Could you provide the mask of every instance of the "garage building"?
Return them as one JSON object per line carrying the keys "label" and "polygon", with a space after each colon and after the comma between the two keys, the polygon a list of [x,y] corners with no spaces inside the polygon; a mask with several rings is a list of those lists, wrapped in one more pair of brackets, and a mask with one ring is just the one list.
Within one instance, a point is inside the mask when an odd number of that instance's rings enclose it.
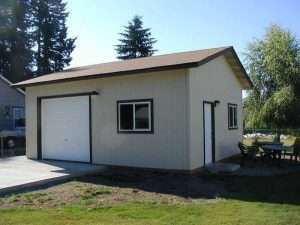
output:
{"label": "garage building", "polygon": [[191,171],[238,153],[237,144],[242,138],[243,126],[242,121],[242,90],[251,88],[252,84],[233,47],[218,48],[156,56],[100,64],[68,69],[61,72],[46,75],[15,84],[15,86],[26,88],[26,153],[28,158],[62,160],[108,165]]}

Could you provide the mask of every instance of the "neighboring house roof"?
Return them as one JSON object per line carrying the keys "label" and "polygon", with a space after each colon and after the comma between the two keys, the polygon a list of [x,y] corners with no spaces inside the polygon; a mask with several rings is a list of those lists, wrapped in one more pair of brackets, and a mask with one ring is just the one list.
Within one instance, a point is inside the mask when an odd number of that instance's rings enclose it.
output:
{"label": "neighboring house roof", "polygon": [[[8,86],[12,86],[14,84],[11,82],[3,76],[1,74],[0,76],[0,80],[4,81],[7,85],[8,83]],[[18,88],[15,88],[18,92],[24,95],[25,95],[25,93],[22,89]]]}
{"label": "neighboring house roof", "polygon": [[203,64],[221,55],[224,55],[240,82],[243,88],[247,89],[252,87],[252,83],[240,61],[233,47],[221,47],[219,48],[214,48],[195,51],[185,52],[170,54],[147,57],[99,64],[74,68],[64,70],[64,71],[41,76],[15,84],[15,86],[24,87],[58,82],[79,80],[115,76],[136,73],[157,71],[184,68],[195,67]]}

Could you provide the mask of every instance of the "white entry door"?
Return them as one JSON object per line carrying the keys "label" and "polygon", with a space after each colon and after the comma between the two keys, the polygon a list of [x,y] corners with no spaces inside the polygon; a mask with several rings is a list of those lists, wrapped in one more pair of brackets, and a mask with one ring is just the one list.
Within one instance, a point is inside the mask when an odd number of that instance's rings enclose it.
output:
{"label": "white entry door", "polygon": [[52,98],[42,100],[41,105],[41,131],[42,153],[42,159],[48,159],[63,160],[85,162],[90,162],[90,141],[89,134],[90,136],[89,121],[90,117],[89,110],[89,96],[78,96],[74,97]]}
{"label": "white entry door", "polygon": [[213,104],[209,103],[204,103],[204,122],[203,120],[204,126],[204,157],[205,165],[213,163],[213,117]]}

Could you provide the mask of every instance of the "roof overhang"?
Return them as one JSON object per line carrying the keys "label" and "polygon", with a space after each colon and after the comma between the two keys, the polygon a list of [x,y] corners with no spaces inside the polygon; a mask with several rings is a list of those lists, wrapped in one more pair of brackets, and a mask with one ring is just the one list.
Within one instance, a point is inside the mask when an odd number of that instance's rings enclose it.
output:
{"label": "roof overhang", "polygon": [[253,86],[253,84],[245,69],[240,60],[237,54],[232,46],[231,46],[211,56],[206,58],[206,59],[199,62],[198,65],[199,66],[204,64],[218,57],[223,55],[233,71],[240,83],[243,89],[248,90],[246,89],[251,89]]}
{"label": "roof overhang", "polygon": [[165,66],[149,68],[145,69],[141,69],[126,71],[115,72],[109,73],[104,73],[80,76],[81,77],[72,77],[61,79],[47,81],[43,81],[34,83],[25,83],[23,84],[22,82],[14,84],[12,86],[25,88],[27,87],[43,85],[59,83],[65,82],[76,81],[93,79],[102,78],[114,77],[118,76],[131,75],[142,73],[165,71],[177,69],[182,69],[187,68],[196,67],[200,64],[196,63],[185,63],[187,64],[183,64],[172,66]]}
{"label": "roof overhang", "polygon": [[[205,57],[195,57],[197,51],[182,53],[178,53],[166,55],[149,57],[124,61],[100,64],[96,65],[70,69],[60,72],[42,76],[14,84],[15,87],[26,87],[49,84],[83,80],[99,78],[103,78],[126,75],[132,75],[140,73],[163,71],[188,68],[200,66],[222,55],[223,55],[241,84],[243,89],[250,89],[253,85],[237,55],[233,47],[225,47],[223,48],[203,50],[202,51],[213,51],[205,55]],[[164,64],[160,63],[160,59],[165,61],[171,57],[173,57],[174,62]],[[132,63],[131,67],[128,69],[121,69],[127,63]],[[112,68],[109,70],[105,69],[101,71],[101,66],[105,67],[109,64]],[[176,54],[181,54],[181,60],[176,60]],[[184,59],[185,53],[187,58],[193,54],[191,60]],[[78,71],[87,71],[84,73],[77,76]],[[141,62],[147,64],[148,60],[150,65],[141,66]],[[150,60],[155,58],[157,65]],[[136,62],[137,67],[133,66]],[[121,68],[120,70],[115,68]],[[199,54],[201,53],[200,49]]]}
{"label": "roof overhang", "polygon": [[233,48],[231,48],[230,51],[226,51],[224,54],[224,56],[228,64],[229,64],[237,78],[240,82],[244,90],[245,89],[249,89],[253,88],[253,84],[246,71],[244,67],[238,57],[237,54]]}

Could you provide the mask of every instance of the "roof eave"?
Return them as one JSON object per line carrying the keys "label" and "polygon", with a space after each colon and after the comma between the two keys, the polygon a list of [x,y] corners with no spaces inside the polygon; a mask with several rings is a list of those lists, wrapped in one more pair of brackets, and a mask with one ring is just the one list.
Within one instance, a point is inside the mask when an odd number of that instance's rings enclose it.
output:
{"label": "roof eave", "polygon": [[86,80],[100,78],[104,78],[116,76],[130,75],[134,75],[138,73],[144,73],[162,71],[178,69],[182,69],[194,67],[196,67],[200,64],[197,62],[190,62],[192,63],[188,63],[173,65],[165,66],[148,68],[144,69],[140,69],[127,71],[121,71],[110,73],[89,75],[83,76],[66,78],[62,79],[32,83],[28,83],[28,84],[22,82],[11,85],[15,87],[24,88],[34,86],[44,85],[58,83],[74,81]]}
{"label": "roof eave", "polygon": [[233,55],[234,58],[240,69],[244,76],[244,77],[247,81],[248,85],[243,87],[245,89],[251,89],[253,88],[253,84],[245,69],[240,60],[238,56],[233,47],[232,47],[229,49]]}
{"label": "roof eave", "polygon": [[[226,55],[230,54],[233,58],[235,67],[237,67],[237,70],[235,70],[235,74],[241,74],[241,76],[236,75],[240,81],[243,80],[241,83],[243,89],[249,89],[253,87],[253,84],[248,75],[245,69],[239,59],[233,47],[229,46],[218,52],[209,56],[202,60],[194,62],[185,63],[155,67],[139,69],[123,71],[119,71],[108,73],[96,74],[65,78],[38,82],[26,83],[26,81],[15,84],[11,86],[18,87],[22,87],[22,88],[34,86],[51,84],[58,83],[66,82],[83,80],[99,78],[105,78],[115,76],[129,75],[133,75],[139,73],[153,72],[169,70],[178,69],[188,68],[200,66],[222,55]],[[233,69],[234,70],[233,65],[231,65]]]}
{"label": "roof eave", "polygon": [[206,58],[206,59],[199,62],[198,61],[198,66],[200,66],[222,55],[226,55],[227,53],[231,53],[240,70],[243,75],[243,76],[247,82],[247,85],[243,85],[242,83],[243,89],[249,89],[253,88],[253,84],[247,73],[238,56],[233,47],[234,46],[229,46],[229,47],[217,53]]}

